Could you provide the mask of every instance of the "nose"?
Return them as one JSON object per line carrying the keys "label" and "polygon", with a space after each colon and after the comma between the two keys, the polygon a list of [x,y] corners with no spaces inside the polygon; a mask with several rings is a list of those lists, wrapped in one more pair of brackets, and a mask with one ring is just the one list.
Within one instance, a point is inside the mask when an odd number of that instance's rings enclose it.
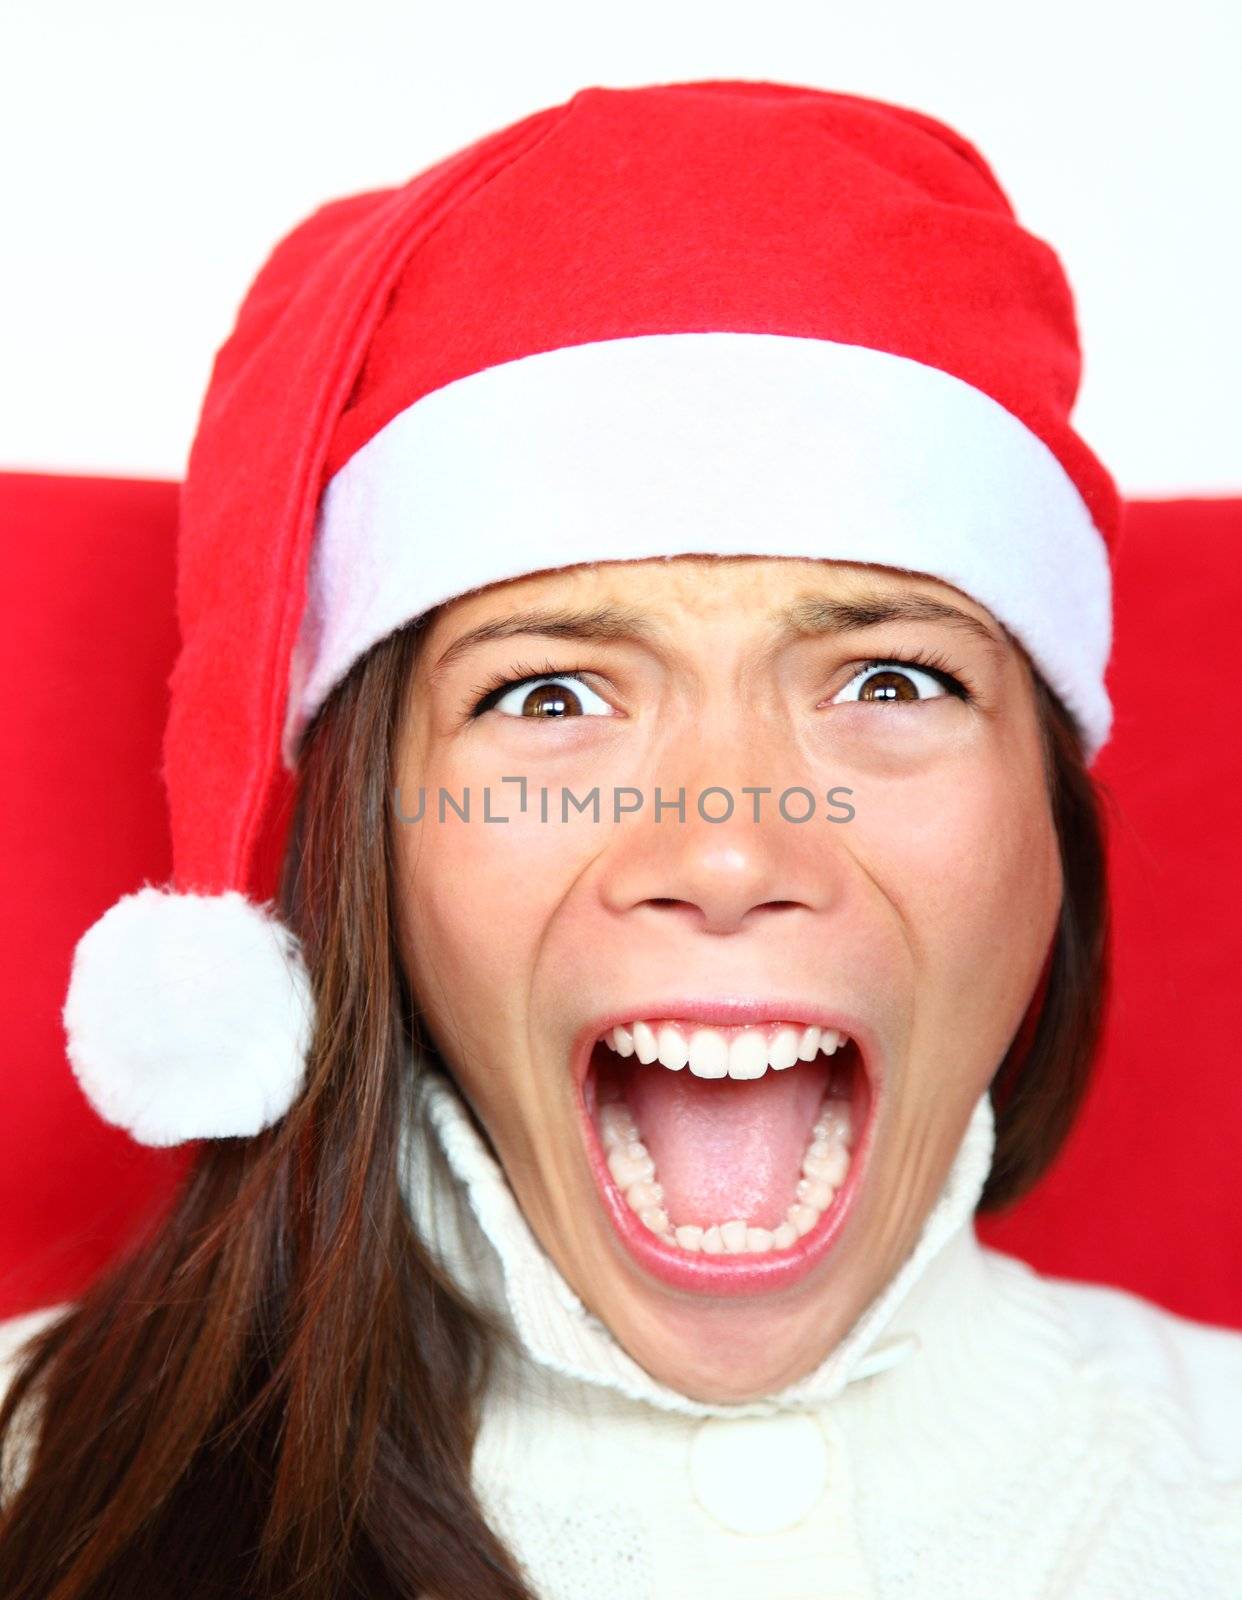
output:
{"label": "nose", "polygon": [[[842,872],[840,828],[829,822],[826,797],[806,787],[788,790],[784,811],[780,803],[785,786],[749,776],[727,785],[716,780],[687,781],[682,767],[682,784],[660,784],[663,807],[657,820],[654,789],[644,793],[642,810],[619,827],[604,864],[601,891],[610,912],[680,920],[699,932],[715,935],[737,934],[774,919],[826,910],[837,896]],[[797,820],[810,810],[812,794],[815,808],[805,821]]]}

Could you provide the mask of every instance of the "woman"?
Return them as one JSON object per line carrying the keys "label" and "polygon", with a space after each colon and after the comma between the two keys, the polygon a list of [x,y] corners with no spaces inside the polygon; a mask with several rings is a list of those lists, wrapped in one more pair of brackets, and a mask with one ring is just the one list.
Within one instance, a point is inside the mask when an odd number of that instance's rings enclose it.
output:
{"label": "woman", "polygon": [[1068,422],[1079,366],[1071,297],[1053,252],[1021,228],[979,153],[927,116],[847,95],[755,82],[587,90],[459,152],[401,189],[338,201],[295,230],[261,272],[214,370],[184,492],[179,602],[183,634],[165,749],[177,877],[122,899],[80,941],[65,1009],[71,1063],[100,1113],[150,1144],[206,1141],[157,1235],[39,1333],[10,1387],[0,1596],[580,1596],[1227,1596],[1242,1586],[1242,1337],[1185,1322],[1127,1294],[1048,1280],[977,1243],[970,1218],[1024,1193],[1053,1160],[1080,1103],[1097,1038],[1106,970],[1104,855],[1089,764],[1106,738],[1114,486]]}

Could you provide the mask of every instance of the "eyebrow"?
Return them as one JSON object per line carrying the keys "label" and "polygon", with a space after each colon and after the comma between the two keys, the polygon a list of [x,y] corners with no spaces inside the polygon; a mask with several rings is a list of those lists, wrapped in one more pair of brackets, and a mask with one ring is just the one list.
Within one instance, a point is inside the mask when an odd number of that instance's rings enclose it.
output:
{"label": "eyebrow", "polygon": [[[972,635],[996,652],[1003,653],[1007,644],[981,620],[956,607],[929,596],[892,594],[881,591],[862,591],[847,599],[805,594],[774,617],[780,632],[786,637],[825,636],[876,627],[888,623],[903,621],[946,623]],[[610,606],[586,610],[531,607],[484,623],[460,635],[444,651],[429,673],[435,679],[461,656],[481,644],[521,635],[594,642],[656,643],[662,634],[641,611]]]}
{"label": "eyebrow", "polygon": [[900,621],[944,623],[972,635],[1000,655],[1007,650],[1007,643],[979,618],[955,606],[930,596],[906,594],[895,595],[881,591],[864,591],[846,600],[814,595],[801,597],[783,613],[780,619],[787,633],[818,636],[863,629]]}
{"label": "eyebrow", "polygon": [[435,678],[463,654],[483,643],[520,635],[537,635],[550,638],[596,641],[654,643],[659,635],[641,612],[617,607],[600,607],[590,610],[528,608],[482,624],[459,636],[442,653],[429,675]]}

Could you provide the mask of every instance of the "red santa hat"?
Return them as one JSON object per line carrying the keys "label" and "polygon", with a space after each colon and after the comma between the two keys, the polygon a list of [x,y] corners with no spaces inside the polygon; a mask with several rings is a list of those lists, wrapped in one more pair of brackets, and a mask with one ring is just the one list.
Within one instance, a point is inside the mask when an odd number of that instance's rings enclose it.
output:
{"label": "red santa hat", "polygon": [[888,565],[933,575],[976,598],[1011,631],[1074,716],[1089,760],[1107,738],[1111,713],[1103,679],[1111,638],[1110,554],[1120,509],[1112,479],[1069,424],[1081,365],[1071,295],[1055,252],[1020,225],[989,167],[967,140],[925,114],[855,96],[766,82],[706,82],[627,89],[591,88],[476,142],[401,186],[330,203],[288,235],[258,275],[212,373],[183,491],[177,598],[183,645],[172,681],[164,760],[174,848],[174,882],[123,897],[78,942],[64,1013],[70,1062],[99,1113],[150,1145],[255,1133],[284,1115],[302,1086],[315,1005],[297,941],[273,910],[304,728],[351,665],[389,632],[456,595],[526,573],[581,563],[700,553],[796,556]]}

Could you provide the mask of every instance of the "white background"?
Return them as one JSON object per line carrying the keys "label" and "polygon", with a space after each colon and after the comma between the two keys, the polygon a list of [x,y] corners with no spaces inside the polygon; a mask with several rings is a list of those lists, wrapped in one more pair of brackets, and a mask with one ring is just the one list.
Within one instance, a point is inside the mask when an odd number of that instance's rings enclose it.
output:
{"label": "white background", "polygon": [[117,0],[0,0],[0,466],[179,477],[212,357],[254,272],[279,235],[327,197],[402,180],[465,142],[585,87],[725,76],[778,79],[905,102],[953,124],[984,152],[1026,224],[1058,249],[1076,292],[1087,365],[1077,423],[1130,494],[1242,493],[1242,317],[1237,306],[1242,275],[1242,5],[1236,0],[1180,0],[1176,6],[1123,5],[1117,0],[1046,0],[1026,7],[997,0],[751,0],[736,6],[669,0],[514,0],[479,5],[468,0],[217,0],[211,4]]}

